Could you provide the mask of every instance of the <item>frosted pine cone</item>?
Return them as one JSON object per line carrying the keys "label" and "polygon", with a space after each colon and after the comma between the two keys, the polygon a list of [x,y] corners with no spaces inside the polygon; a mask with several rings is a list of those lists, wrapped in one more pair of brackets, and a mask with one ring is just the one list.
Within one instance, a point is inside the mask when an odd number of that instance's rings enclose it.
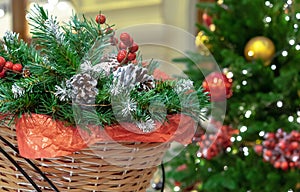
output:
{"label": "frosted pine cone", "polygon": [[112,55],[112,56],[103,57],[101,61],[101,63],[95,65],[93,68],[97,69],[99,68],[103,70],[107,76],[111,74],[112,72],[116,70],[119,65],[119,63],[116,58],[116,55]]}
{"label": "frosted pine cone", "polygon": [[97,84],[97,80],[92,78],[90,74],[84,73],[85,74],[80,74],[74,75],[71,79],[66,82],[68,87],[70,87],[72,88],[71,95],[72,93],[72,98],[75,103],[82,104],[94,104],[96,95],[98,94],[98,89],[96,88]]}
{"label": "frosted pine cone", "polygon": [[135,87],[135,86],[139,86],[140,90],[148,90],[153,88],[154,86],[154,81],[153,77],[147,74],[148,70],[145,68],[133,65],[134,64],[129,64],[129,65],[121,67],[120,67],[113,73],[114,77],[113,83],[111,91],[113,95],[116,95],[124,92],[125,91],[129,91]]}
{"label": "frosted pine cone", "polygon": [[81,65],[81,72],[84,73],[97,74],[103,73],[108,76],[114,71],[116,70],[119,65],[118,60],[117,62],[116,56],[108,56],[102,58],[100,63],[93,66],[92,66],[91,62],[87,61],[86,61],[82,64]]}

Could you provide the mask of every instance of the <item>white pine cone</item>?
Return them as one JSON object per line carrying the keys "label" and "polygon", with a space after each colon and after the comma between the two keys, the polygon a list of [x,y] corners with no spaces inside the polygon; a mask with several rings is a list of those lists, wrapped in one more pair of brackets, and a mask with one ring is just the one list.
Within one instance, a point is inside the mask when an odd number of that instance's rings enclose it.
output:
{"label": "white pine cone", "polygon": [[112,56],[107,56],[102,58],[100,63],[96,64],[97,65],[92,66],[91,62],[87,61],[86,61],[82,64],[81,65],[81,72],[84,73],[99,74],[103,72],[105,73],[105,75],[109,76],[112,72],[116,70],[119,65],[119,63],[116,58],[116,55],[110,55]]}
{"label": "white pine cone", "polygon": [[116,95],[123,92],[124,91],[129,91],[136,86],[139,85],[141,90],[147,90],[154,87],[154,84],[148,82],[154,82],[154,80],[152,76],[148,75],[148,70],[145,68],[131,64],[129,64],[129,65],[121,67],[118,68],[113,74],[114,78],[113,81],[112,90],[112,94]]}
{"label": "white pine cone", "polygon": [[98,94],[98,89],[96,88],[97,84],[97,80],[91,77],[92,76],[86,73],[82,74],[81,72],[81,74],[77,74],[72,77],[71,79],[66,82],[68,87],[71,87],[72,89],[71,94],[72,92],[72,98],[75,103],[82,104],[94,104],[96,95]]}

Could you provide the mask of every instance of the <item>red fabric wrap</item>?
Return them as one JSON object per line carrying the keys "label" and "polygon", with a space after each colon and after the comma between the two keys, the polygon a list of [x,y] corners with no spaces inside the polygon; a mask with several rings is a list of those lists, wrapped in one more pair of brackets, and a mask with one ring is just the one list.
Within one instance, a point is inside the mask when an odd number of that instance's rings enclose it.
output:
{"label": "red fabric wrap", "polygon": [[194,134],[195,128],[195,123],[190,117],[179,114],[168,116],[168,121],[163,124],[157,123],[157,127],[153,132],[147,133],[141,132],[135,125],[128,123],[122,123],[110,126],[107,126],[103,129],[93,126],[89,127],[90,132],[79,128],[65,126],[63,122],[55,120],[48,116],[39,114],[24,114],[22,117],[16,120],[16,130],[19,150],[21,156],[28,158],[48,158],[68,155],[76,151],[78,151],[96,142],[110,141],[123,142],[163,142],[176,141],[185,144],[190,143]]}

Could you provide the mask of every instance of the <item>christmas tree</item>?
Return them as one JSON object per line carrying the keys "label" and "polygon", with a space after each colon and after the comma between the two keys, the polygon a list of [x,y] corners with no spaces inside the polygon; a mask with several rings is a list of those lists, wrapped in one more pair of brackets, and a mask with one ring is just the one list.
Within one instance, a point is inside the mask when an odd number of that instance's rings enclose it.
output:
{"label": "christmas tree", "polygon": [[[230,0],[220,0],[212,3],[200,3],[196,6],[203,11],[203,23],[198,23],[199,32],[196,43],[200,44],[198,53],[190,53],[190,58],[176,58],[176,62],[185,63],[187,67],[186,74],[195,82],[204,86],[208,92],[218,91],[216,82],[222,81],[222,85],[225,89],[226,99],[211,96],[211,100],[215,105],[227,99],[227,110],[223,121],[216,116],[209,122],[219,129],[216,135],[205,134],[205,129],[199,124],[199,134],[195,136],[195,144],[187,147],[185,151],[175,159],[167,164],[171,169],[167,174],[168,183],[174,191],[278,191],[300,191],[300,85],[299,81],[300,73],[300,39],[299,26],[300,22],[299,3],[288,0],[244,0],[240,1]],[[207,70],[202,64],[202,70],[199,67],[207,55],[203,45],[207,47],[221,69],[222,73],[212,73],[206,76],[202,75],[201,71]]]}

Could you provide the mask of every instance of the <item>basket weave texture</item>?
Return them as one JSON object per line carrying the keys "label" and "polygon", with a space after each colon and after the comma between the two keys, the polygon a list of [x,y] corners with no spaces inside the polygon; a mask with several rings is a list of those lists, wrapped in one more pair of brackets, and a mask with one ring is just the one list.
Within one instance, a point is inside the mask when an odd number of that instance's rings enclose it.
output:
{"label": "basket weave texture", "polygon": [[[106,192],[119,191],[121,192],[146,191],[155,172],[158,166],[161,162],[164,154],[169,147],[169,143],[141,143],[131,142],[125,143],[108,142],[104,143],[98,143],[94,144],[88,148],[76,152],[69,156],[65,156],[57,158],[52,158],[32,160],[35,165],[40,168],[43,173],[49,178],[60,191],[70,191],[74,192],[93,191],[101,191]],[[0,191],[34,191],[33,187],[19,170],[0,152]],[[4,149],[26,172],[34,181],[38,185],[42,191],[53,191],[48,182],[44,180],[42,176],[10,147],[0,141],[0,147]],[[16,132],[14,126],[6,126],[0,125],[0,135],[15,146],[17,146]]]}

